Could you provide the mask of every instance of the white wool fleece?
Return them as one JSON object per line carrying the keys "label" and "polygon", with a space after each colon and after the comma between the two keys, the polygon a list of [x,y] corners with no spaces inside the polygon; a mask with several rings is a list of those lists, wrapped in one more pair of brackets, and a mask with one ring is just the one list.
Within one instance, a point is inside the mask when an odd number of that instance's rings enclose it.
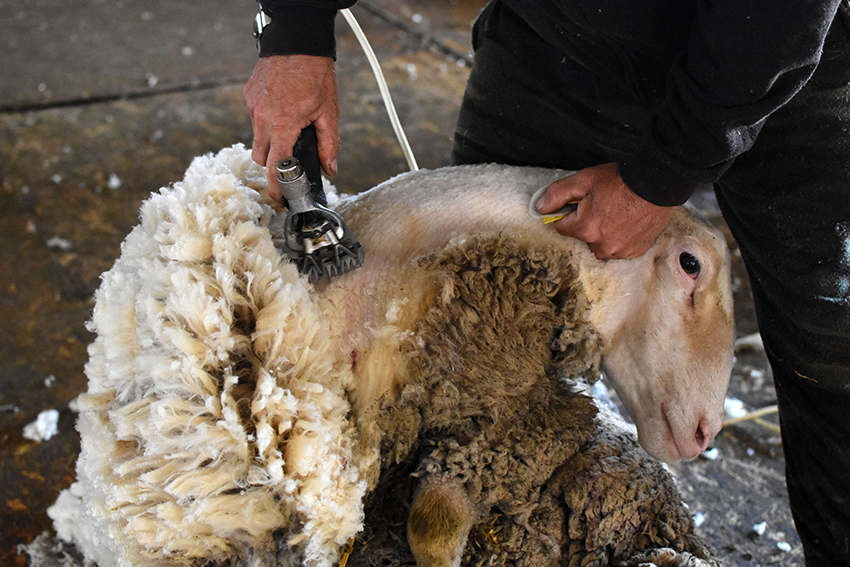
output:
{"label": "white wool fleece", "polygon": [[[90,329],[98,335],[89,350],[88,391],[79,398],[82,448],[77,465],[78,480],[50,510],[60,537],[73,543],[101,567],[179,565],[200,559],[247,565],[261,560],[287,563],[286,554],[307,565],[330,566],[338,560],[340,548],[362,528],[365,482],[360,479],[352,452],[357,433],[347,418],[350,409],[344,392],[351,379],[350,370],[328,351],[329,331],[310,295],[311,288],[289,261],[282,261],[266,228],[273,213],[256,190],[265,187],[265,174],[239,145],[194,160],[182,181],[162,190],[143,203],[140,223],[126,239],[114,267],[102,276]],[[281,531],[293,548],[277,549]]]}

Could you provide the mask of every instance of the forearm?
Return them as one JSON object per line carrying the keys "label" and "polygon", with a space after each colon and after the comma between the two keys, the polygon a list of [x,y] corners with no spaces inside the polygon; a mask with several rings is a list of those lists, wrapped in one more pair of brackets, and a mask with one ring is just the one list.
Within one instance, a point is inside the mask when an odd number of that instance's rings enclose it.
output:
{"label": "forearm", "polygon": [[673,205],[683,203],[699,185],[717,181],[739,155],[751,147],[770,114],[791,99],[805,84],[818,64],[824,40],[838,5],[838,0],[749,1],[719,0],[696,14],[687,50],[674,64],[669,74],[665,101],[644,127],[644,144],[619,164],[622,177],[632,190],[645,199],[659,205]]}

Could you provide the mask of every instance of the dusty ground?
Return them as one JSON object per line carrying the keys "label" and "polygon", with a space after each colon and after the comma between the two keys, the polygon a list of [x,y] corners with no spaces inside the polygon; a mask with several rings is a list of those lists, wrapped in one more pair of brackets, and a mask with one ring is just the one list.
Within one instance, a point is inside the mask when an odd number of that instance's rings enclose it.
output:
{"label": "dusty ground", "polygon": [[[118,255],[120,242],[136,221],[139,204],[153,190],[179,178],[193,156],[239,142],[250,144],[251,126],[241,100],[241,87],[256,60],[250,28],[255,9],[252,2],[157,2],[129,0],[0,0],[0,266],[0,450],[0,565],[24,566],[27,559],[15,550],[50,526],[44,510],[73,479],[79,440],[68,403],[86,387],[83,366],[91,337],[85,328],[98,278]],[[454,119],[468,70],[468,27],[484,0],[363,0],[354,10],[380,57],[417,157],[422,167],[446,166]],[[759,425],[746,423],[727,427],[716,440],[718,456],[674,468],[694,513],[702,518],[701,531],[729,566],[801,564],[801,552],[789,515],[778,435]],[[343,191],[360,191],[406,169],[364,58],[340,18],[338,67],[342,106],[340,175],[336,183]],[[729,393],[751,409],[773,404],[773,388],[762,354],[742,351]],[[742,336],[755,332],[751,302],[739,257],[735,255],[738,332]],[[45,442],[24,438],[24,427],[49,407],[59,410],[58,434]],[[700,195],[696,204],[722,228],[711,195]],[[761,536],[752,526],[767,523]]]}

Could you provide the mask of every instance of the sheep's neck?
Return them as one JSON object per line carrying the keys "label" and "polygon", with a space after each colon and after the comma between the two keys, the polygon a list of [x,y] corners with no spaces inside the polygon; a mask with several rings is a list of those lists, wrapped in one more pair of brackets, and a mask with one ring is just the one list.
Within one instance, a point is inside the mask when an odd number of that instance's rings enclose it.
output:
{"label": "sheep's neck", "polygon": [[576,252],[579,268],[579,277],[591,306],[591,322],[600,334],[607,346],[616,337],[625,322],[632,318],[641,307],[646,296],[649,285],[649,272],[641,259],[599,261],[587,248]]}

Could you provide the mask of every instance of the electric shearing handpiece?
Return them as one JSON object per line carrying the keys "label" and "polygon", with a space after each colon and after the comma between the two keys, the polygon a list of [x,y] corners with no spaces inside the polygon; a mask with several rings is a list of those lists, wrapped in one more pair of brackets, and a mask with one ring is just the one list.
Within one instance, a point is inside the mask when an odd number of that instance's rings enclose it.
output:
{"label": "electric shearing handpiece", "polygon": [[302,131],[293,151],[294,155],[277,162],[277,177],[287,209],[281,236],[275,238],[275,243],[284,254],[297,264],[299,271],[307,276],[310,282],[314,283],[324,278],[331,278],[348,272],[363,264],[363,250],[358,240],[339,214],[327,207],[327,201],[322,185],[321,172],[315,127],[311,125]]}

